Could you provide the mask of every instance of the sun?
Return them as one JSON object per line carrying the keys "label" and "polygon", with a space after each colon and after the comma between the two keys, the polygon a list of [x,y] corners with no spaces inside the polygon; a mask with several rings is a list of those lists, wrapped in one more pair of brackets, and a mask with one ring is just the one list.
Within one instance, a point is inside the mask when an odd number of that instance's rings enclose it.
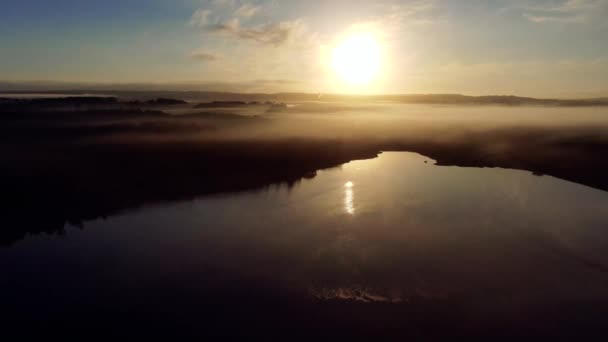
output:
{"label": "sun", "polygon": [[349,36],[335,46],[332,55],[332,67],[337,76],[343,81],[349,85],[354,86],[360,86],[368,84],[376,78],[379,72],[381,64],[381,52],[380,45],[372,34],[363,33]]}

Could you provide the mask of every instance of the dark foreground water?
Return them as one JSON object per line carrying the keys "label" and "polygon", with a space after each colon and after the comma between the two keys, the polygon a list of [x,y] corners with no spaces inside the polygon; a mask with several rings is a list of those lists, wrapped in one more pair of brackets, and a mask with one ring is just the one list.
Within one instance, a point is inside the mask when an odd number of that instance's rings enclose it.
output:
{"label": "dark foreground water", "polygon": [[378,159],[351,162],[339,168],[324,171],[290,189],[277,186],[258,191],[201,198],[194,201],[161,205],[85,223],[83,228],[68,226],[64,236],[33,235],[13,246],[0,249],[0,296],[5,334],[73,337],[81,339],[100,337],[159,337],[178,338],[209,335],[308,338],[312,336],[414,338],[454,336],[601,336],[608,309],[608,193],[550,177],[515,170],[441,167],[417,153],[382,153]]}

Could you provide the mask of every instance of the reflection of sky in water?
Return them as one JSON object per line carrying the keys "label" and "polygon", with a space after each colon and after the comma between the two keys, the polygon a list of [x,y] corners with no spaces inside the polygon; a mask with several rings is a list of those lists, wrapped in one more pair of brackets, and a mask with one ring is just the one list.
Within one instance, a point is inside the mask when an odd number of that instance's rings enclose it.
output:
{"label": "reflection of sky in water", "polygon": [[[608,265],[608,193],[546,176],[538,177],[524,171],[436,166],[427,158],[413,153],[383,153],[378,159],[349,162],[340,168],[319,171],[316,178],[303,181],[292,190],[274,187],[258,191],[209,197],[187,202],[164,205],[86,223],[83,231],[68,227],[65,237],[34,236],[0,252],[0,267],[3,259],[21,271],[31,269],[34,260],[44,260],[49,276],[86,273],[102,269],[143,284],[151,277],[173,277],[176,273],[197,274],[210,267],[248,278],[263,279],[271,286],[288,287],[316,297],[395,302],[416,298],[462,297],[493,303],[506,296],[522,301],[565,300],[576,298],[608,299],[608,277],[602,272],[602,265]],[[19,285],[19,272],[11,275]]]}

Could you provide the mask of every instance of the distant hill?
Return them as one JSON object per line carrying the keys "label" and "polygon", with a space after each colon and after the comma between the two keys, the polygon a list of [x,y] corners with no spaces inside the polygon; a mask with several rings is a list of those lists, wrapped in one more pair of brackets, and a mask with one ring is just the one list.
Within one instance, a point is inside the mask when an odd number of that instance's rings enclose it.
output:
{"label": "distant hill", "polygon": [[[504,95],[478,96],[471,96],[456,94],[407,94],[385,95],[351,95],[329,94],[294,93],[244,93],[193,91],[144,91],[122,90],[95,90],[85,89],[81,90],[43,91],[28,92],[20,91],[3,91],[0,86],[0,92],[5,99],[0,99],[0,103],[9,101],[11,94],[57,94],[78,95],[87,94],[105,96],[112,96],[123,99],[130,99],[133,103],[153,105],[167,105],[186,104],[187,102],[173,99],[184,99],[191,102],[206,102],[200,107],[234,106],[245,105],[250,103],[275,102],[281,103],[290,102],[306,102],[310,101],[333,102],[386,102],[410,104],[478,105],[533,106],[553,106],[570,107],[593,106],[608,106],[608,97],[584,99],[544,99]],[[93,100],[88,98],[79,100],[70,100],[75,102],[100,101],[105,100]],[[156,100],[141,100],[153,98]]]}
{"label": "distant hill", "polygon": [[118,97],[86,96],[60,97],[26,98],[10,98],[10,93],[0,97],[0,112],[9,112],[13,111],[28,112],[34,111],[41,112],[67,111],[114,110],[122,109],[145,108],[167,107],[179,105],[188,105],[188,102],[182,100],[166,98],[156,98],[151,100],[143,101],[136,100],[132,101],[120,101]]}
{"label": "distant hill", "polygon": [[604,98],[586,99],[542,99],[526,97],[510,96],[469,96],[454,94],[427,94],[423,95],[407,95],[379,96],[379,98],[404,103],[450,104],[485,105],[528,105],[551,106],[608,106],[608,99]]}

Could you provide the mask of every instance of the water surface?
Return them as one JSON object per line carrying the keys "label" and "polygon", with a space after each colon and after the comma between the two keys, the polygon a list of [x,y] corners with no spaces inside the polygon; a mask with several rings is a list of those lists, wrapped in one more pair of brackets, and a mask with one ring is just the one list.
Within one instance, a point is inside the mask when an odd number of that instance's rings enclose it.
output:
{"label": "water surface", "polygon": [[[435,166],[432,160],[414,153],[385,152],[375,159],[350,162],[338,168],[319,171],[315,178],[304,180],[292,188],[272,186],[262,190],[205,197],[192,201],[159,205],[85,223],[82,228],[67,225],[65,236],[45,235],[30,236],[11,247],[0,249],[1,287],[4,306],[21,315],[72,317],[88,311],[99,322],[101,312],[145,313],[158,317],[171,317],[190,327],[199,326],[201,317],[240,317],[235,310],[246,316],[273,317],[277,315],[289,322],[327,312],[323,303],[352,303],[357,306],[346,311],[376,316],[385,314],[399,326],[406,326],[407,316],[394,316],[394,309],[440,303],[440,312],[457,308],[453,315],[525,317],[531,313],[548,311],[565,304],[604,303],[608,296],[608,193],[551,177],[516,170]],[[374,305],[383,304],[379,312]]]}

